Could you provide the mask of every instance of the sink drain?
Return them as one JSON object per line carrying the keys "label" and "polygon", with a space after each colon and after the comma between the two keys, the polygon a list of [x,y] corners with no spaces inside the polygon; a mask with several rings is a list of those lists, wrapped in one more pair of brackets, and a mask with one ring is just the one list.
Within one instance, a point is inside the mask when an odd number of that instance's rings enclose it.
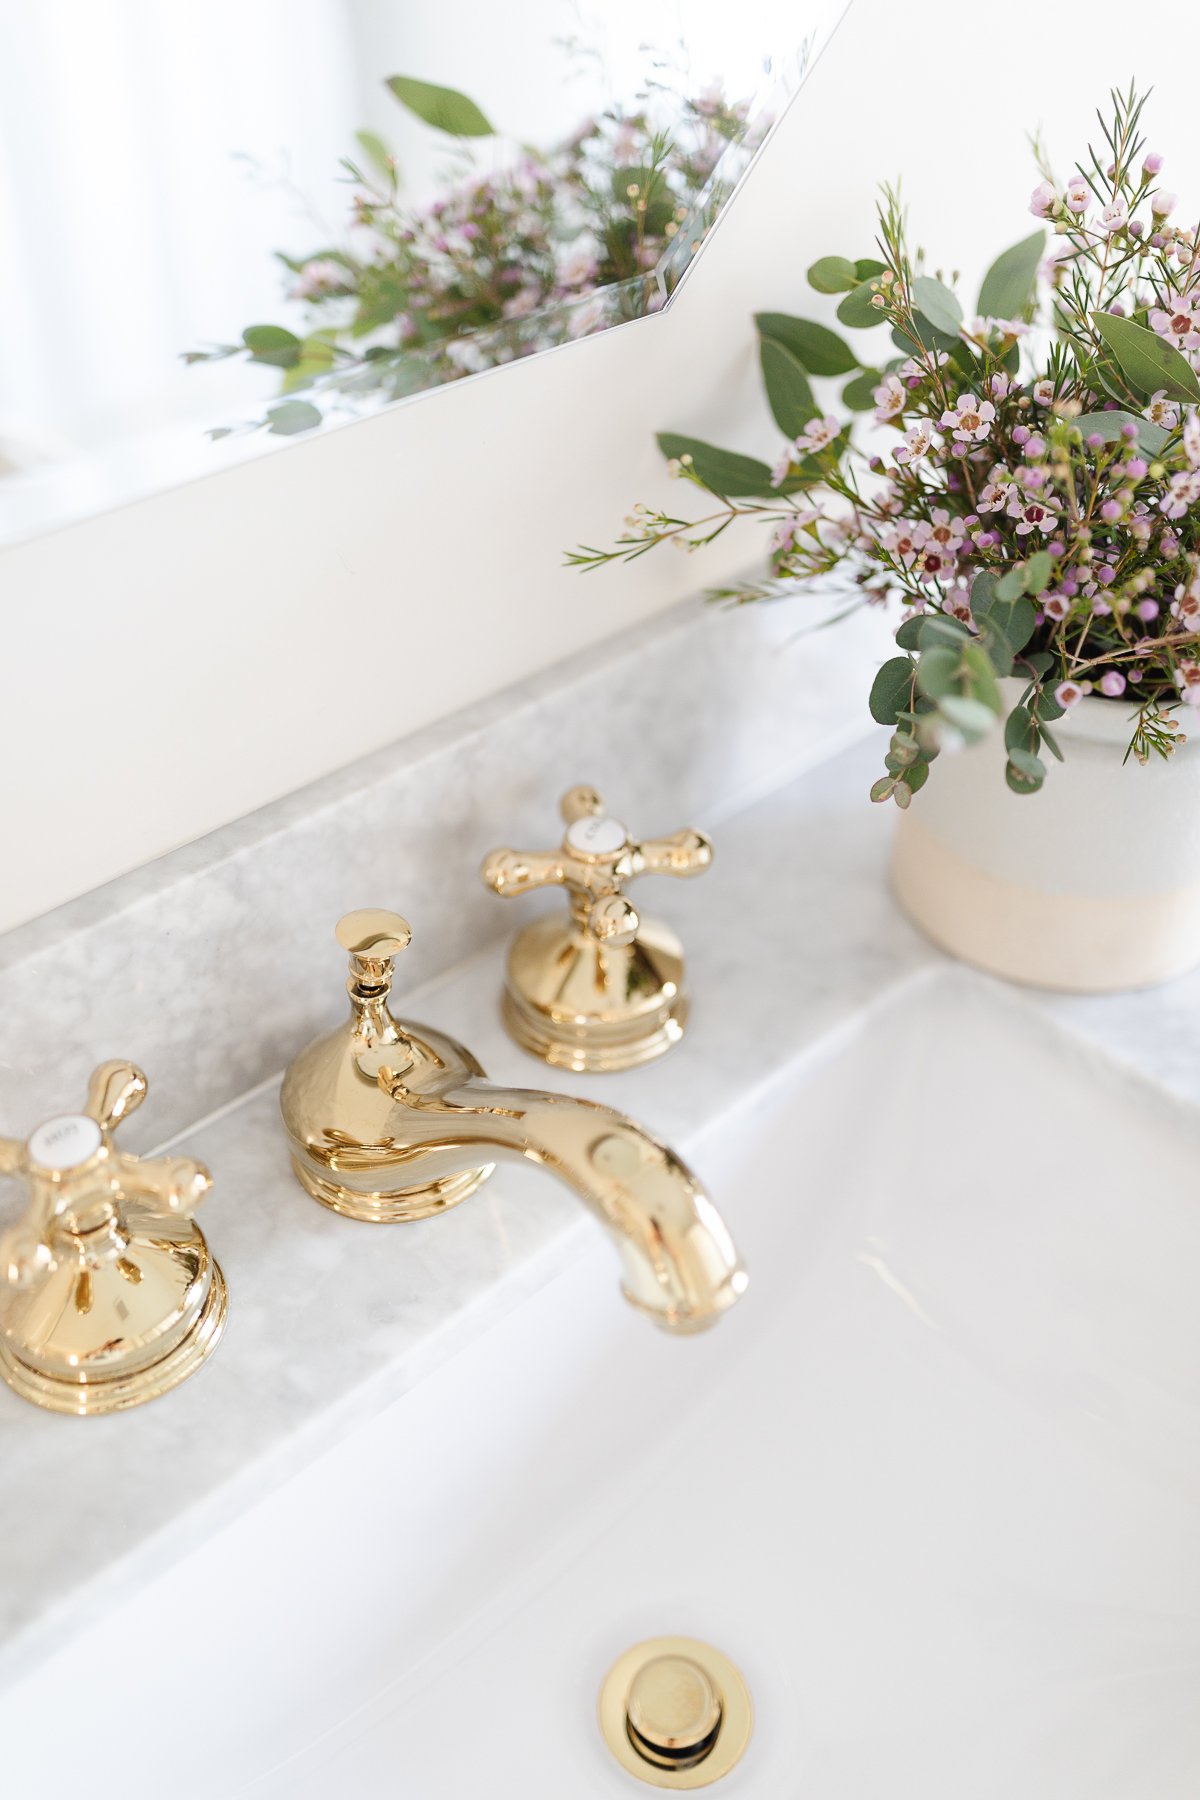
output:
{"label": "sink drain", "polygon": [[690,1638],[667,1637],[648,1640],[629,1649],[615,1663],[602,1684],[599,1703],[599,1725],[610,1750],[626,1770],[648,1784],[677,1790],[697,1788],[717,1781],[734,1767],[745,1751],[752,1728],[752,1709],[748,1689],[734,1665],[714,1647]]}

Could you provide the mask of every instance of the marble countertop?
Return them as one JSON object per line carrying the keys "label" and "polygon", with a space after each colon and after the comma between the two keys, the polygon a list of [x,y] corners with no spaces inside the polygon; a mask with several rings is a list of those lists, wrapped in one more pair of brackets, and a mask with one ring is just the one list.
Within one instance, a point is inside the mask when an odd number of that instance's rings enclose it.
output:
{"label": "marble countertop", "polygon": [[[554,1274],[596,1226],[567,1192],[537,1171],[502,1166],[474,1199],[445,1217],[391,1230],[372,1229],[326,1212],[304,1195],[290,1172],[273,1079],[174,1142],[210,1165],[216,1184],[200,1218],[230,1283],[227,1337],[204,1371],[163,1400],[127,1415],[82,1421],[43,1414],[0,1389],[0,1538],[9,1548],[0,1589],[0,1679],[9,1680],[313,1459]],[[945,966],[945,959],[901,918],[884,880],[890,822],[865,799],[878,756],[875,742],[856,746],[724,823],[712,872],[699,882],[656,887],[653,900],[682,935],[689,954],[695,1012],[684,1044],[662,1062],[617,1077],[563,1077],[523,1054],[502,1032],[497,1009],[502,953],[493,949],[423,989],[398,991],[395,1010],[461,1037],[495,1079],[579,1093],[629,1111],[682,1152],[721,1112],[736,1107],[799,1055],[828,1053],[900,987]],[[1014,997],[1180,1101],[1200,1103],[1200,974],[1159,990],[1100,1000],[1012,991]],[[330,1023],[336,1018],[337,982],[331,982]]]}

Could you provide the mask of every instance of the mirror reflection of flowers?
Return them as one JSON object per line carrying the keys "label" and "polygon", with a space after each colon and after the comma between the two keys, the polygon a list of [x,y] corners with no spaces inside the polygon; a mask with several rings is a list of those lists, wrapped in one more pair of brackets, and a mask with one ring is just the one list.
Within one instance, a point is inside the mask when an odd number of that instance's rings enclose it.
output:
{"label": "mirror reflection of flowers", "polygon": [[[1041,156],[1030,210],[1055,233],[1047,255],[1044,225],[1000,256],[983,279],[975,316],[967,318],[953,287],[908,253],[905,218],[891,189],[880,204],[877,258],[822,257],[808,272],[811,286],[840,299],[839,322],[870,333],[864,355],[823,324],[775,313],[757,315],[762,371],[771,412],[787,440],[775,467],[672,433],[658,438],[673,474],[719,500],[717,510],[691,520],[637,506],[615,548],[580,548],[568,560],[586,569],[643,555],[665,541],[697,550],[746,517],[770,528],[770,581],[742,583],[713,596],[736,603],[776,597],[811,577],[841,577],[852,609],[897,600],[904,610],[894,655],[876,675],[869,710],[894,733],[871,797],[907,806],[943,745],[982,738],[1003,714],[1009,788],[1034,794],[1061,751],[1056,726],[1086,694],[1122,703],[1130,716],[1130,757],[1168,756],[1183,741],[1179,711],[1200,705],[1200,231],[1172,224],[1177,198],[1159,185],[1162,157],[1146,150],[1138,129],[1143,102],[1131,88],[1100,121],[1105,138],[1064,186]],[[811,381],[846,375],[842,406],[874,415],[874,450],[858,450],[849,423],[817,402]],[[1018,699],[999,683],[1015,675]]]}
{"label": "mirror reflection of flowers", "polygon": [[359,133],[360,158],[342,163],[354,191],[345,238],[299,258],[277,253],[289,274],[287,297],[306,306],[309,324],[302,333],[268,323],[246,327],[242,341],[186,354],[192,364],[238,356],[281,368],[284,395],[309,395],[273,406],[263,419],[210,434],[265,427],[284,435],[311,428],[322,421],[323,406],[366,394],[393,399],[658,309],[667,293],[658,267],[682,226],[703,228],[720,198],[719,163],[731,146],[749,150],[767,122],[749,123],[749,103],[727,101],[717,86],[695,97],[653,83],[632,110],[615,105],[586,120],[566,142],[545,152],[525,146],[516,160],[475,167],[471,143],[498,135],[477,105],[457,91],[397,75],[386,86],[409,112],[453,141],[455,149],[438,198],[422,206],[407,203],[398,159],[377,135]]}

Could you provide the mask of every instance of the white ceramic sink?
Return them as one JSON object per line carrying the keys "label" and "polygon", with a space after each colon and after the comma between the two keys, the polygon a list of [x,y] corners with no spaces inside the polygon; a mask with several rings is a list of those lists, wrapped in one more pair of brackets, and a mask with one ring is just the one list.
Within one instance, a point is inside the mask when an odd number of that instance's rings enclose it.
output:
{"label": "white ceramic sink", "polygon": [[638,1786],[611,1761],[594,1723],[597,1685],[615,1655],[641,1637],[676,1632],[711,1640],[741,1666],[756,1703],[756,1730],[744,1763],[713,1794],[781,1800],[1194,1800],[1200,1786],[1200,1119],[1137,1078],[1122,1074],[986,983],[943,973],[911,986],[824,1057],[783,1071],[759,1102],[721,1121],[687,1151],[729,1219],[753,1277],[745,1301],[705,1338],[671,1341],[619,1303],[613,1250],[582,1213],[577,1256],[532,1297],[291,1482],[37,1671],[0,1706],[6,1796],[288,1800],[619,1800]]}

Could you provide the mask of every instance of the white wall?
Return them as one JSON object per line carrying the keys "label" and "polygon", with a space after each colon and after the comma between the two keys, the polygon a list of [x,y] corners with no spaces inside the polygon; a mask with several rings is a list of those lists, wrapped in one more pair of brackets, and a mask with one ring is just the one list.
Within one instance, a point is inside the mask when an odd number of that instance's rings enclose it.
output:
{"label": "white wall", "polygon": [[[756,388],[749,314],[760,308],[831,312],[804,284],[804,267],[820,253],[866,254],[875,182],[902,172],[918,240],[975,279],[991,253],[1027,233],[1031,172],[1024,132],[1043,121],[1060,166],[1067,169],[1109,84],[1130,76],[1129,12],[1108,0],[1085,11],[1016,0],[1003,10],[932,0],[904,10],[879,0],[858,0],[762,164],[668,313],[439,394],[0,554],[0,758],[1,925],[23,919],[640,618],[749,560],[749,545],[732,538],[701,561],[662,553],[626,569],[579,576],[559,566],[564,545],[612,537],[632,499],[679,501],[680,489],[664,480],[651,432],[668,425],[768,454],[775,440]],[[1138,39],[1141,80],[1155,82],[1152,141],[1169,157],[1163,182],[1200,203],[1200,118],[1191,92],[1200,25],[1187,13]],[[796,651],[797,689],[803,695],[803,649]]]}

